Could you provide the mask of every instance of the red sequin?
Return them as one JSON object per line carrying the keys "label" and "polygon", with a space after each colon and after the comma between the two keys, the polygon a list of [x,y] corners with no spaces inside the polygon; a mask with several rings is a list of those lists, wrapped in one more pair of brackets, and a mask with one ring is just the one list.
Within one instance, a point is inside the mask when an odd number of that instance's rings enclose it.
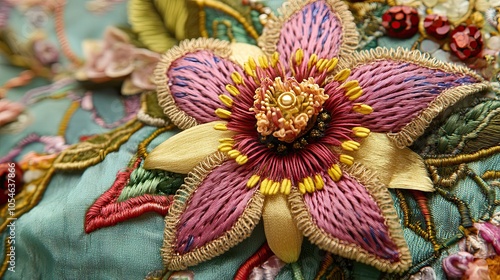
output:
{"label": "red sequin", "polygon": [[437,39],[441,40],[447,37],[451,29],[450,23],[449,22],[446,16],[437,15],[435,14],[430,14],[432,15],[427,15],[424,20],[424,27],[428,35],[429,35]]}
{"label": "red sequin", "polygon": [[458,57],[462,60],[477,56],[481,51],[483,47],[483,43],[482,36],[480,30],[476,26],[472,26],[460,25],[455,28],[451,33],[451,37],[450,46],[452,52]]}
{"label": "red sequin", "polygon": [[394,6],[389,9],[383,14],[382,19],[382,24],[386,30],[388,36],[402,39],[409,38],[415,35],[418,31],[419,18],[417,10],[415,8],[404,6]]}

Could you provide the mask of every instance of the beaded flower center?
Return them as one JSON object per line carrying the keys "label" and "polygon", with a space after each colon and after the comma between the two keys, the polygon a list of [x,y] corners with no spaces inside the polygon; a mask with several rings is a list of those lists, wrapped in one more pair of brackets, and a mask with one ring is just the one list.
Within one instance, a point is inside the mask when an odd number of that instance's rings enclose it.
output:
{"label": "beaded flower center", "polygon": [[[343,69],[332,75],[338,62],[337,58],[323,59],[314,54],[305,59],[303,49],[297,49],[286,68],[279,59],[279,53],[274,53],[271,57],[264,56],[258,57],[258,64],[252,57],[243,66],[245,76],[236,71],[231,74],[231,78],[234,83],[225,85],[228,94],[220,94],[219,98],[226,108],[216,108],[215,115],[228,122],[215,124],[214,129],[222,131],[230,130],[237,133],[232,137],[219,139],[218,150],[225,153],[241,165],[247,164],[254,174],[247,180],[247,187],[252,188],[258,185],[261,193],[265,195],[271,195],[279,193],[289,194],[293,185],[302,193],[310,193],[322,189],[325,184],[324,176],[329,176],[334,181],[339,181],[342,176],[341,164],[352,165],[355,158],[341,151],[356,151],[361,146],[357,139],[368,137],[370,130],[359,125],[357,118],[346,120],[351,113],[370,114],[373,110],[369,105],[354,102],[364,93],[356,79],[348,79],[351,69]],[[337,84],[326,91],[326,79],[329,74],[331,83]]]}
{"label": "beaded flower center", "polygon": [[262,81],[261,85],[256,91],[254,105],[251,110],[255,112],[257,131],[263,136],[267,136],[272,135],[280,141],[291,143],[308,130],[314,122],[318,114],[321,112],[323,103],[328,99],[328,95],[324,94],[324,89],[315,83],[313,77],[299,83],[295,78],[286,78],[284,82],[280,77],[276,77],[273,82],[269,77]]}

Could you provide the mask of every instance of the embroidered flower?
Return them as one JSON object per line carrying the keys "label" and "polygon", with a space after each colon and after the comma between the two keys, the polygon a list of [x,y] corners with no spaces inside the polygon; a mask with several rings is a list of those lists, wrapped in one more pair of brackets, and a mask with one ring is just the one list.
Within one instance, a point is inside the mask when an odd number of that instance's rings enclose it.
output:
{"label": "embroidered flower", "polygon": [[178,192],[166,218],[163,258],[168,269],[177,270],[192,266],[221,254],[248,237],[262,218],[267,241],[273,252],[284,262],[295,262],[299,257],[303,235],[324,250],[374,266],[383,271],[400,272],[411,266],[411,258],[388,188],[404,188],[432,191],[433,187],[421,158],[408,148],[440,112],[465,96],[487,88],[481,77],[468,69],[432,60],[418,52],[378,49],[368,52],[354,52],[358,41],[353,19],[343,2],[335,0],[312,1],[294,0],[284,4],[283,15],[268,23],[258,44],[263,48],[208,39],[185,41],[165,54],[155,71],[159,103],[172,121],[185,131],[173,136],[153,150],[146,159],[143,167],[189,174]]}
{"label": "embroidered flower", "polygon": [[33,44],[33,48],[35,56],[42,65],[49,66],[59,61],[59,52],[56,46],[50,42],[44,39],[38,39],[40,40],[36,40]]}
{"label": "embroidered flower", "polygon": [[83,69],[78,74],[78,78],[83,80],[89,79],[95,82],[104,82],[113,79],[125,79],[122,88],[122,93],[126,95],[135,94],[139,93],[145,90],[151,90],[155,88],[153,81],[153,73],[154,67],[159,60],[160,55],[145,49],[140,49],[133,46],[130,42],[126,33],[114,27],[110,27],[105,32],[103,41],[88,41],[84,42],[84,52],[87,59]]}
{"label": "embroidered flower", "polygon": [[443,260],[443,268],[445,272],[449,279],[465,279],[476,280],[491,279],[490,275],[487,261],[483,259],[476,259],[470,254],[466,252],[461,252],[449,256]]}
{"label": "embroidered flower", "polygon": [[488,222],[483,222],[485,223],[475,223],[474,225],[478,230],[478,234],[482,239],[493,247],[497,255],[500,255],[500,227],[492,224]]}
{"label": "embroidered flower", "polygon": [[463,277],[468,269],[470,263],[474,262],[474,256],[467,252],[459,252],[459,253],[451,255],[447,257],[443,260],[443,268],[447,276],[451,278],[459,278]]}
{"label": "embroidered flower", "polygon": [[24,105],[21,104],[16,102],[10,101],[6,99],[1,99],[0,102],[0,126],[2,126],[11,122],[15,121],[20,114],[24,111]]}
{"label": "embroidered flower", "polygon": [[135,60],[134,69],[130,76],[130,79],[126,79],[122,88],[122,93],[127,94],[134,94],[140,92],[144,90],[153,90],[157,87],[154,82],[154,77],[153,73],[156,65],[160,59],[160,55],[156,53],[149,51],[145,49],[135,49],[134,54]]}

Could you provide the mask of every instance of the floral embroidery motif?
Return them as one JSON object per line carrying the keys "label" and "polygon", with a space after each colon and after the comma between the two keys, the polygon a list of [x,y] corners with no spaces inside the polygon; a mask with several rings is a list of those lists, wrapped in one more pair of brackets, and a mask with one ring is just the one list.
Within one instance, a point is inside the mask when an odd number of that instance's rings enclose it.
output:
{"label": "floral embroidery motif", "polygon": [[[326,251],[372,265],[383,271],[402,272],[411,265],[411,259],[388,188],[405,188],[429,191],[433,189],[421,158],[406,147],[412,144],[439,113],[462,98],[488,87],[479,76],[470,70],[429,59],[418,52],[379,49],[368,52],[354,53],[357,37],[351,15],[342,2],[333,1],[289,1],[281,17],[267,25],[259,42],[263,51],[243,45],[203,39],[185,42],[165,54],[155,72],[159,103],[173,123],[186,130],[164,142],[146,158],[144,168],[161,169],[176,172],[191,171],[175,198],[166,220],[163,256],[167,269],[180,270],[221,254],[248,236],[262,217],[269,246],[278,257],[286,262],[293,262],[298,259],[303,235]],[[251,56],[249,60],[241,59],[245,54]]]}
{"label": "floral embroidery motif", "polygon": [[490,222],[475,223],[474,227],[478,234],[471,234],[461,243],[462,251],[451,255],[445,258],[442,263],[443,269],[447,276],[453,278],[478,279],[495,279],[496,273],[495,267],[498,261],[498,256],[500,253],[500,228],[498,222],[494,220],[500,215],[497,213]]}
{"label": "floral embroidery motif", "polygon": [[84,66],[77,75],[79,79],[84,80],[88,79],[97,82],[107,81],[113,79],[125,79],[121,91],[124,95],[137,94],[145,90],[149,90],[154,89],[154,84],[150,79],[154,68],[159,58],[157,53],[141,48],[134,47],[126,33],[114,27],[109,27],[105,33],[103,42],[89,41],[84,42],[83,47],[87,59]]}
{"label": "floral embroidery motif", "polygon": [[[173,174],[164,174],[167,172],[144,171],[140,166],[142,159],[138,159],[132,168],[118,173],[115,181],[111,188],[100,197],[96,201],[87,212],[85,220],[85,232],[88,233],[100,228],[114,225],[132,218],[137,217],[147,212],[155,212],[163,216],[166,214],[173,198],[173,194],[182,181],[182,176]],[[167,189],[167,193],[162,193],[162,189]]]}
{"label": "floral embroidery motif", "polygon": [[104,134],[94,136],[85,141],[72,146],[65,150],[59,155],[58,160],[54,163],[54,167],[58,170],[81,170],[101,162],[107,154],[118,150],[121,145],[126,142],[133,133],[140,129],[143,125],[135,119],[133,119],[121,127]]}

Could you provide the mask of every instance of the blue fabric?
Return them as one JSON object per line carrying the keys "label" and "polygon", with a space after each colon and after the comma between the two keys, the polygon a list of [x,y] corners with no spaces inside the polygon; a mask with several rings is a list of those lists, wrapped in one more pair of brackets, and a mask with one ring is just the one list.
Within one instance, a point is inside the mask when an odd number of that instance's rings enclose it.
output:
{"label": "blue fabric", "polygon": [[[15,273],[7,271],[3,279],[142,279],[150,272],[164,269],[160,252],[163,242],[164,218],[156,213],[149,213],[114,226],[102,228],[87,235],[84,230],[84,219],[88,208],[115,182],[116,174],[128,165],[136,152],[137,145],[156,129],[147,125],[138,131],[116,152],[110,153],[102,162],[83,171],[65,172],[56,172],[39,203],[16,221],[16,262]],[[85,10],[85,0],[68,1],[65,14],[66,30],[71,49],[81,56],[81,44],[84,39],[100,39],[106,26],[127,26],[126,2],[114,4],[113,9],[102,15],[96,15]],[[49,136],[56,136],[62,119],[72,101],[68,98],[45,100],[29,105],[27,111],[33,122],[21,132],[8,135],[0,134],[0,156],[4,156],[20,141],[32,133]],[[265,241],[262,225],[258,225],[251,237],[221,256],[191,268],[197,279],[230,279],[241,264],[257,250]],[[433,213],[438,237],[441,241],[454,236],[460,223],[458,209],[439,195],[430,199],[430,208]],[[92,89],[94,104],[98,114],[109,124],[124,117],[123,97],[119,94],[119,88],[103,87],[99,89]],[[111,130],[94,123],[91,112],[79,108],[71,118],[65,136],[68,145],[79,142],[81,136],[105,133]],[[479,219],[485,211],[485,197],[472,178],[466,177],[449,191],[468,202],[473,219]],[[312,279],[318,271],[324,252],[305,239],[299,264],[306,279]],[[433,253],[432,243],[424,240],[408,228],[404,228],[404,235],[407,240],[415,264],[425,260]],[[14,10],[8,24],[25,40],[32,31],[24,16],[19,11]],[[372,267],[352,261],[352,278],[357,279],[378,279],[382,274]],[[500,164],[500,154],[468,165],[479,176],[488,170],[496,170]],[[51,83],[38,77],[27,86],[8,91],[8,98],[15,101],[21,100],[29,90]],[[19,74],[21,69],[10,66],[5,59],[0,59],[0,85]],[[416,38],[402,41],[382,37],[378,41],[378,45],[390,47],[399,46],[411,47]],[[154,139],[147,149],[150,150],[178,131],[172,130]],[[43,152],[43,145],[34,144],[27,147],[16,160],[20,159],[29,151]],[[82,97],[88,90],[76,82],[72,86],[74,95]],[[280,273],[277,279],[292,279],[292,269],[287,265]],[[453,245],[442,254],[440,260],[448,254],[458,252],[458,245]],[[445,278],[440,268],[441,260],[434,263],[438,279]],[[414,200],[408,200],[412,213],[419,214]],[[54,30],[53,20],[49,18],[43,29]],[[269,1],[270,7],[278,7],[279,0]],[[52,42],[57,43],[55,33],[50,33],[49,38]],[[399,201],[393,191],[393,198],[396,206]],[[398,215],[403,216],[402,210],[397,206]],[[5,247],[1,245],[0,253],[5,254]],[[2,234],[2,238],[6,238],[7,231]]]}

